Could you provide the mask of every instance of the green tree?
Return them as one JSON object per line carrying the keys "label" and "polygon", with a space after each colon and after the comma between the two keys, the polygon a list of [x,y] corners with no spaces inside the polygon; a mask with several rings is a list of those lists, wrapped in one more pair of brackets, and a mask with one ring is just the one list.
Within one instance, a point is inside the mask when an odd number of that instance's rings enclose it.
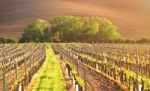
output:
{"label": "green tree", "polygon": [[[58,16],[60,17],[56,17],[50,21],[51,25],[51,30],[54,37],[59,36],[57,40],[66,41],[70,42],[71,41],[77,41],[86,42],[99,41],[97,42],[104,41],[117,40],[122,37],[121,36],[118,32],[116,26],[113,25],[111,21],[105,18],[93,17],[87,17],[71,16]],[[56,40],[55,38],[54,42]]]}
{"label": "green tree", "polygon": [[18,41],[18,39],[14,37],[0,37],[0,43],[17,43]]}
{"label": "green tree", "polygon": [[45,33],[48,33],[49,35],[50,27],[50,23],[44,20],[40,19],[39,19],[35,21],[26,29],[25,30],[23,34],[22,41],[30,41],[37,42],[41,42],[45,41],[46,38],[44,38],[49,36]]}
{"label": "green tree", "polygon": [[59,16],[54,18],[49,22],[40,19],[34,22],[26,29],[23,35],[22,41],[26,41],[41,42],[45,41],[62,42],[105,42],[117,40],[122,39],[122,37],[117,30],[116,26],[113,25],[111,21],[105,18],[95,17],[89,17],[71,16]]}

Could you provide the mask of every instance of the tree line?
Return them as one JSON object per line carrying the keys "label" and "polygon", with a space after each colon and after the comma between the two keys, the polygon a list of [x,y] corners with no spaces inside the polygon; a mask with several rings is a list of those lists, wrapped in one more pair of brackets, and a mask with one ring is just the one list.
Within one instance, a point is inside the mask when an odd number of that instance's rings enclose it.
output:
{"label": "tree line", "polygon": [[25,27],[24,33],[23,33],[21,38],[19,39],[12,37],[0,37],[0,43],[6,43],[25,42],[86,42],[93,43],[98,42],[103,43],[101,42],[107,43],[105,42],[112,43],[150,43],[150,39],[148,39],[144,38],[136,41],[137,40],[129,39],[124,37],[119,33],[117,28],[109,19],[102,17],[97,17],[75,16],[71,16],[67,15],[69,16],[58,16],[48,21],[48,20],[39,19],[34,21],[33,23],[26,28]]}
{"label": "tree line", "polygon": [[35,21],[29,26],[26,28],[23,34],[21,41],[24,42],[46,42],[44,41],[49,42],[102,42],[118,40],[123,39],[123,38],[117,30],[116,26],[109,20],[105,18],[93,17],[89,17],[71,16],[58,16],[49,21],[39,19]]}
{"label": "tree line", "polygon": [[0,37],[0,43],[16,43],[20,40],[18,38],[12,37]]}

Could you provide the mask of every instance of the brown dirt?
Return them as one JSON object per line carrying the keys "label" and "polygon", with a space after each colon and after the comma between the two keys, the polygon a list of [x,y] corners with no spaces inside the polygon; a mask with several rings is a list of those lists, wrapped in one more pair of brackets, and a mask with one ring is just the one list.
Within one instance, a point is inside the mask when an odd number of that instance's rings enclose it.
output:
{"label": "brown dirt", "polygon": [[150,25],[150,1],[148,0],[98,0],[0,0],[0,36],[16,36],[20,37],[25,27],[31,23],[34,20],[38,18],[49,19],[55,16],[62,15],[80,15],[85,16],[83,15],[90,16],[103,16],[111,19],[115,25],[117,25],[120,32],[122,34],[125,36],[134,38],[136,39],[144,37],[149,37],[150,33]]}

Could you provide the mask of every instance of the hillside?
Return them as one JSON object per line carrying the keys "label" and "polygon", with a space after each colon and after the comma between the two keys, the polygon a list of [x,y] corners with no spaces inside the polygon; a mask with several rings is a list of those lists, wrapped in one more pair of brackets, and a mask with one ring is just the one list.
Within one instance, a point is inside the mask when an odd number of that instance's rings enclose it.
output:
{"label": "hillside", "polygon": [[115,25],[117,25],[119,30],[121,34],[125,36],[134,38],[136,39],[144,37],[149,37],[150,33],[150,5],[149,7],[150,1],[148,0],[132,0],[132,3],[131,0],[29,0],[0,0],[0,36],[16,36],[20,37],[23,31],[32,21],[37,19],[38,18],[49,19],[55,16],[62,15],[67,15],[96,16],[103,16],[111,19]]}

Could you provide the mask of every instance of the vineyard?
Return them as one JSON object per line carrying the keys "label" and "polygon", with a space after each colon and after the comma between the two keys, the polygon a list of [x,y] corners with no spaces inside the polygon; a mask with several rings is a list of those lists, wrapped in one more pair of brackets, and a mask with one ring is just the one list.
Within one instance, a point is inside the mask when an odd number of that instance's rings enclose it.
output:
{"label": "vineyard", "polygon": [[149,53],[150,47],[146,45],[139,45],[119,44],[77,44],[73,43],[75,44],[54,44],[53,46],[56,52],[60,54],[63,61],[66,65],[67,69],[70,71],[69,74],[73,79],[78,86],[80,90],[81,91],[150,91],[150,51]]}
{"label": "vineyard", "polygon": [[1,62],[0,68],[1,72],[0,77],[1,77],[0,84],[0,91],[17,91],[17,89],[22,89],[29,84],[32,78],[32,77],[38,70],[43,63],[45,59],[45,44],[6,44],[8,45],[3,44],[1,45],[0,46],[0,60],[1,58],[0,64]]}
{"label": "vineyard", "polygon": [[[0,91],[58,91],[116,91],[150,91],[150,45],[130,44],[100,44],[78,43],[56,43],[52,44],[40,43],[30,43],[26,44],[0,44]],[[71,81],[71,85],[69,87],[65,77],[64,73],[67,73],[67,78]],[[72,90],[69,88],[71,87],[75,89]],[[33,84],[31,87],[31,82]]]}

